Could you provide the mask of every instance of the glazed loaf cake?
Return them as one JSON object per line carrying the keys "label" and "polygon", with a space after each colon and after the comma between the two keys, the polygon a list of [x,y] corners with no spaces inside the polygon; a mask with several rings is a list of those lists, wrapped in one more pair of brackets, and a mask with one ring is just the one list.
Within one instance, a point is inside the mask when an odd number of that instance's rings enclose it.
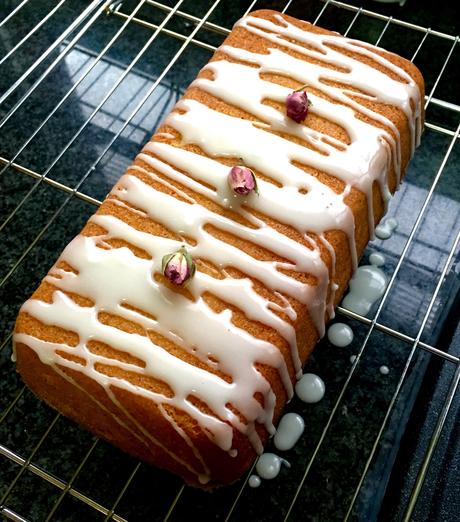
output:
{"label": "glazed loaf cake", "polygon": [[[66,248],[34,294],[21,308],[14,332],[17,367],[27,385],[43,400],[107,441],[145,461],[179,474],[190,484],[210,488],[237,480],[262,450],[292,392],[294,383],[344,291],[361,255],[400,180],[419,140],[423,117],[424,84],[418,69],[406,60],[365,43],[352,40],[273,11],[261,10],[241,19],[81,232]],[[192,256],[197,272],[184,286],[174,285],[162,272],[162,258],[182,247]],[[258,194],[236,195],[228,185],[229,170],[243,164],[257,179]],[[286,115],[286,97],[303,87],[312,103],[305,119],[299,123]]]}

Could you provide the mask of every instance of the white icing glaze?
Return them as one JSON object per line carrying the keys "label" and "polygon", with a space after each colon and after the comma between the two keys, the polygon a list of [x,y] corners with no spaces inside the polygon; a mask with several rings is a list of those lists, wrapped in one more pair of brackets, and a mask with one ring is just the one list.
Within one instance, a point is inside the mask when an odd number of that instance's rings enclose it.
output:
{"label": "white icing glaze", "polygon": [[379,267],[383,266],[385,263],[385,259],[384,255],[380,253],[374,252],[369,256],[369,260],[370,264],[374,266]]}
{"label": "white icing glaze", "polygon": [[278,450],[285,451],[293,448],[304,431],[305,425],[303,418],[299,415],[295,413],[287,413],[281,418],[274,437],[274,445]]}
{"label": "white icing glaze", "polygon": [[[246,273],[260,280],[271,290],[284,292],[309,306],[309,311],[320,333],[323,330],[328,277],[327,268],[320,257],[318,249],[312,250],[275,231],[254,218],[251,221],[261,226],[258,230],[250,229],[209,211],[204,206],[192,205],[178,201],[173,197],[148,188],[135,177],[125,175],[127,186],[117,191],[117,196],[125,200],[129,197],[129,203],[137,207],[144,209],[151,205],[148,215],[157,221],[171,227],[171,215],[174,215],[174,226],[183,233],[191,236],[198,240],[198,246],[190,250],[193,256],[206,258],[219,267],[231,266],[243,267]],[[203,230],[203,224],[213,224],[226,231],[259,245],[270,248],[273,252],[292,260],[292,264],[260,262],[229,244],[219,242],[220,249],[215,248],[216,242],[213,236]],[[277,270],[278,267],[290,268],[300,271],[308,271],[318,279],[318,286],[304,285]],[[141,154],[142,159],[161,172],[188,185],[191,180],[158,160]],[[295,343],[295,333],[291,326],[275,317],[278,325],[276,329],[289,329],[284,335],[290,343]],[[225,173],[221,171],[221,192],[230,195],[226,179],[229,169],[225,167]],[[292,351],[297,371],[301,370],[296,347],[292,346]],[[238,294],[238,282],[234,281],[238,305],[243,304]],[[245,312],[250,316],[254,313],[249,309]],[[149,144],[146,148],[156,151]],[[214,287],[222,287],[219,281]],[[253,318],[261,321],[261,316]],[[253,312],[258,311],[252,306]],[[220,201],[216,195],[215,201]]]}
{"label": "white icing glaze", "polygon": [[174,135],[170,133],[166,132],[160,132],[155,134],[157,138],[160,137],[167,139],[174,139]]}
{"label": "white icing glaze", "polygon": [[382,297],[387,285],[387,277],[381,269],[373,265],[364,265],[359,267],[353,276],[350,282],[348,294],[344,298],[342,302],[342,306],[347,309],[358,314],[365,315],[369,312],[374,304]]}
{"label": "white icing glaze", "polygon": [[[292,90],[260,79],[258,69],[228,62],[214,62],[207,66],[215,75],[214,81],[202,79],[196,81],[197,85],[215,95],[217,88],[227,101],[242,107],[249,112],[253,112],[269,124],[270,128],[288,133],[303,139],[321,150],[322,154],[268,132],[264,126],[260,127],[246,121],[242,126],[239,120],[232,119],[248,138],[242,141],[247,144],[242,156],[246,164],[259,169],[286,185],[305,186],[309,190],[308,209],[327,208],[328,213],[315,211],[314,215],[319,215],[319,220],[311,224],[310,219],[302,224],[313,231],[324,230],[325,220],[338,215],[340,217],[344,214],[343,199],[348,192],[338,195],[312,176],[306,177],[304,171],[294,166],[291,161],[297,161],[341,179],[349,186],[355,186],[368,195],[370,230],[374,229],[370,194],[374,180],[384,187],[388,162],[388,148],[382,144],[383,131],[356,118],[351,108],[335,104],[315,95],[310,95],[313,104],[310,111],[345,127],[353,142],[342,150],[323,142],[325,138],[331,139],[326,135],[297,124],[278,111],[261,103],[266,97],[282,102]],[[324,87],[320,81],[314,82],[313,70],[317,76],[321,73],[315,65],[306,64],[302,68],[303,61],[289,57],[284,53],[273,49],[269,55],[255,55],[239,49],[224,47],[224,51],[234,58],[248,60],[256,56],[262,72],[282,71],[282,65],[287,60],[286,72],[298,66],[304,73],[300,80],[327,92],[330,87]],[[215,123],[206,139],[205,151],[210,152],[209,139],[214,139],[216,143],[227,142],[228,129],[221,116],[221,124]],[[241,76],[244,95],[232,89],[232,78]],[[337,228],[345,230],[352,241],[349,215]],[[214,134],[217,125],[226,137]],[[261,143],[261,147],[253,148],[254,142]],[[238,141],[238,134],[231,133]],[[228,155],[234,155],[230,147]],[[172,115],[173,120],[181,116]]]}
{"label": "white icing glaze", "polygon": [[398,224],[397,220],[394,218],[388,218],[383,222],[378,225],[375,229],[375,236],[382,240],[389,239],[397,228]]}
{"label": "white icing glaze", "polygon": [[[199,270],[187,286],[193,301],[169,289],[152,277],[160,271],[161,258],[185,243],[137,230],[114,216],[97,214],[90,221],[107,231],[93,237],[77,236],[59,258],[74,267],[76,273],[54,267],[45,280],[57,288],[50,304],[32,298],[21,309],[45,324],[57,326],[78,334],[78,346],[47,342],[23,333],[15,334],[14,342],[27,344],[48,365],[75,386],[80,387],[63,369],[75,370],[99,383],[115,407],[114,419],[148,448],[157,444],[204,483],[210,480],[208,466],[186,433],[167,412],[167,405],[177,408],[192,416],[210,439],[233,458],[237,453],[232,446],[234,429],[246,434],[259,454],[263,448],[254,426],[261,422],[272,435],[275,397],[270,385],[256,369],[257,364],[269,365],[277,370],[290,398],[293,391],[286,363],[278,348],[234,326],[230,308],[216,314],[202,297],[206,291],[243,312],[246,317],[274,329],[289,345],[297,377],[302,376],[294,328],[279,312],[295,322],[296,316],[290,297],[305,304],[320,336],[324,335],[324,318],[334,316],[335,274],[335,252],[324,236],[328,230],[342,230],[347,235],[354,268],[357,260],[353,214],[344,201],[353,187],[367,195],[370,234],[374,229],[371,186],[377,181],[386,203],[390,195],[388,184],[389,169],[393,165],[398,181],[402,170],[398,130],[387,118],[360,103],[361,99],[396,105],[407,115],[413,148],[420,138],[420,94],[413,80],[403,70],[382,57],[374,47],[343,37],[306,32],[278,17],[279,24],[248,16],[237,25],[277,45],[264,55],[224,45],[220,50],[240,63],[218,60],[206,66],[213,79],[198,78],[193,85],[259,119],[255,122],[221,113],[195,100],[184,99],[165,122],[181,136],[182,143],[200,146],[210,158],[158,141],[148,143],[138,158],[149,168],[134,165],[113,192],[115,205],[158,223],[178,235],[194,239],[189,253],[217,265],[225,277],[219,280]],[[200,466],[193,467],[153,437],[124,409],[113,392],[114,386],[152,400],[195,455]],[[292,90],[262,78],[261,73],[281,74],[313,88],[311,113],[343,127],[349,138],[348,144],[288,119],[283,112],[263,102],[268,99],[282,104]],[[235,197],[227,185],[228,167],[218,160],[224,157],[241,158],[247,166],[266,176],[258,181],[260,196]],[[166,382],[173,392],[171,398],[97,370],[104,364]],[[260,246],[287,261],[261,261],[207,232],[205,225],[213,226],[244,241]],[[319,377],[308,373],[297,382],[296,391],[302,400],[317,402],[324,394],[324,384]],[[113,360],[89,351],[88,342],[95,339],[138,358],[146,367]],[[151,340],[147,332],[155,332],[204,363],[207,369],[188,364]],[[126,332],[102,323],[98,317],[102,311],[139,324],[147,335]],[[197,203],[189,191],[237,213],[254,227],[244,226]],[[282,459],[272,454],[262,454],[256,468],[262,478],[273,478],[279,471]],[[312,167],[343,181],[345,190],[338,194],[293,162]],[[276,303],[259,295],[249,277],[233,279],[224,270],[230,266],[260,282],[280,300]],[[266,224],[263,215],[294,228],[305,239],[305,245],[293,240]],[[340,51],[353,51],[391,70],[401,82]],[[295,430],[283,436],[285,419],[274,438],[286,446],[299,434],[300,424],[296,418]],[[121,239],[149,254],[148,260],[125,248],[110,248],[111,239]],[[304,284],[282,270],[312,274],[317,284]],[[64,291],[90,298],[93,306],[78,306]],[[331,274],[321,257],[321,246],[326,248],[332,260]],[[135,175],[163,185],[169,193],[157,191]],[[190,400],[190,395],[200,400],[214,413],[206,414]],[[309,148],[274,134],[282,132],[305,141]],[[314,64],[285,53],[288,48],[318,62]],[[103,410],[109,413],[103,403],[81,388]],[[172,141],[175,135],[167,131],[156,136]],[[353,284],[361,289],[362,266]],[[383,129],[366,122],[361,116],[383,124]],[[257,392],[265,398],[263,407],[254,397]],[[241,413],[246,423],[228,407],[229,403]],[[231,383],[217,375],[216,370],[230,377]],[[325,83],[323,79],[342,83],[341,87]],[[70,355],[83,359],[85,364],[71,360]],[[349,86],[365,91],[359,96]],[[338,71],[326,64],[339,65]],[[178,181],[185,189],[175,188]]]}
{"label": "white icing glaze", "polygon": [[279,473],[281,469],[281,465],[283,464],[290,468],[289,462],[273,453],[263,453],[258,459],[256,465],[256,470],[260,478],[268,480],[274,479]]}
{"label": "white icing glaze", "polygon": [[253,488],[257,488],[261,485],[261,481],[262,482],[260,477],[256,475],[251,475],[248,480],[248,485]]}
{"label": "white icing glaze", "polygon": [[389,366],[383,365],[379,368],[380,373],[383,375],[388,375],[390,371],[388,367]]}
{"label": "white icing glaze", "polygon": [[[353,91],[318,83],[319,77],[347,84],[365,92],[362,99],[374,99],[381,102],[395,105],[404,111],[407,117],[411,134],[412,154],[421,132],[420,123],[421,106],[420,101],[420,93],[415,81],[403,70],[379,54],[380,50],[373,46],[340,36],[319,34],[305,31],[280,19],[282,26],[266,20],[248,16],[240,21],[238,25],[283,47],[289,48],[308,57],[341,67],[343,70],[334,70],[316,63],[314,65],[290,56],[278,49],[271,49],[268,55],[256,55],[256,59],[251,58],[252,53],[231,48],[237,58],[261,64],[263,72],[274,72],[283,74],[296,79],[303,84],[313,85],[337,100],[347,104],[365,115],[386,125],[399,138],[396,127],[386,118],[362,105],[349,96]],[[353,52],[372,59],[397,75],[401,80],[392,79],[386,74],[356,59],[343,54],[340,49]],[[380,134],[391,146],[396,155],[393,159],[398,179],[400,174],[400,149],[398,139],[394,140],[389,133]],[[373,158],[366,153],[375,148],[368,149],[370,142],[360,151],[361,161]],[[374,165],[365,175],[365,183],[369,183],[369,178],[379,179],[372,170],[376,170]],[[369,127],[369,132],[375,136],[375,131]],[[386,183],[381,177],[381,187]],[[286,40],[286,38],[293,39],[299,43]],[[303,44],[306,44],[314,48],[306,48]],[[411,99],[415,109],[411,109]],[[333,175],[340,176],[335,171]]]}
{"label": "white icing glaze", "polygon": [[[178,108],[187,111],[183,113],[172,113],[165,122],[181,133],[183,142],[199,145],[207,154],[232,157],[240,157],[248,167],[258,170],[283,185],[283,191],[258,180],[259,192],[270,200],[279,199],[274,209],[263,200],[257,205],[257,195],[253,194],[248,198],[249,204],[285,223],[286,208],[292,209],[294,216],[287,219],[303,233],[307,231],[321,233],[325,230],[342,229],[348,234],[355,253],[354,238],[354,220],[350,209],[343,201],[343,196],[337,195],[313,176],[306,175],[303,170],[292,165],[292,161],[305,161],[308,165],[309,149],[254,126],[250,121],[228,116],[212,109],[194,100],[184,100],[176,104]],[[298,193],[298,189],[303,187],[307,188],[309,197]],[[175,155],[177,148],[170,152]],[[276,207],[284,209],[276,212]],[[315,156],[322,156],[314,152]]]}
{"label": "white icing glaze", "polygon": [[343,323],[333,323],[328,329],[327,335],[330,342],[334,345],[340,347],[344,347],[349,345],[353,340],[354,335],[352,329],[347,325]]}
{"label": "white icing glaze", "polygon": [[325,391],[325,386],[324,382],[320,377],[315,374],[307,373],[302,376],[302,378],[296,383],[295,388],[296,395],[303,401],[307,403],[315,403],[320,401],[324,397]]}
{"label": "white icing glaze", "polygon": [[[104,250],[96,247],[97,239],[79,236],[66,248],[61,259],[67,260],[79,272],[77,276],[61,270],[56,271],[63,278],[57,279],[51,274],[45,279],[64,290],[90,296],[99,307],[79,307],[62,293],[56,291],[52,305],[30,299],[22,309],[46,324],[50,323],[78,333],[80,341],[77,349],[59,345],[42,350],[39,355],[43,362],[76,365],[68,361],[62,361],[55,349],[89,358],[85,345],[88,339],[94,338],[137,357],[146,363],[145,373],[168,383],[176,394],[172,400],[161,397],[161,402],[174,404],[193,416],[199,416],[195,407],[185,399],[191,392],[210,406],[222,418],[229,420],[236,426],[243,429],[236,417],[225,405],[230,402],[248,418],[264,422],[270,432],[274,431],[271,421],[274,397],[267,383],[254,368],[254,362],[259,361],[281,369],[286,385],[290,385],[282,355],[273,345],[256,339],[238,329],[230,322],[231,314],[216,314],[200,299],[195,303],[166,289],[151,278],[155,262],[138,258],[128,249]],[[194,345],[204,358],[210,353],[218,360],[222,370],[233,377],[233,383],[229,384],[212,374],[179,360],[146,338],[130,334],[105,325],[96,319],[99,309],[143,324],[147,328],[158,332],[185,347]],[[232,432],[230,426],[213,418],[206,424],[216,425],[215,442],[226,451],[231,450]],[[154,249],[157,244],[172,241],[132,230],[133,235],[145,236],[144,248],[155,259]],[[113,225],[130,228],[125,223],[110,216],[93,216],[92,220],[108,229]],[[249,400],[254,385],[267,398],[272,405],[264,411],[255,399]],[[120,303],[127,303],[156,317],[154,321],[123,307]],[[199,284],[201,274],[197,274],[189,288],[193,293],[193,287]],[[181,321],[177,321],[177,308],[187,309],[181,316]],[[139,393],[151,397],[152,393],[139,388]],[[240,348],[238,358],[233,354],[236,345]],[[90,376],[98,381],[100,375],[96,372]],[[202,339],[202,330],[206,331],[206,339]],[[187,337],[187,345],[181,340]],[[20,333],[15,340],[23,338]],[[90,359],[97,359],[91,354]]]}

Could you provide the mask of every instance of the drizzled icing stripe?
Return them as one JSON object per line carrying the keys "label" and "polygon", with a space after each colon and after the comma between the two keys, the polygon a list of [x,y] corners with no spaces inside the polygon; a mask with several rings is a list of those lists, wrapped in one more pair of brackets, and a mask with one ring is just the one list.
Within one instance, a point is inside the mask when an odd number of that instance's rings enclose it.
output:
{"label": "drizzled icing stripe", "polygon": [[[324,78],[336,80],[362,90],[377,100],[397,107],[404,111],[408,121],[411,137],[411,156],[419,142],[421,131],[421,114],[420,91],[414,79],[405,71],[381,55],[381,50],[372,45],[338,35],[321,34],[305,31],[283,19],[279,14],[274,17],[280,24],[263,19],[249,16],[242,19],[237,25],[261,37],[310,57],[326,61],[341,68],[347,68],[349,72],[336,71],[329,68],[325,69],[318,65],[318,69]],[[396,74],[402,81],[395,80],[377,69],[332,48],[331,45],[355,53],[366,56]],[[396,127],[387,119],[373,111],[372,116],[376,119],[383,122],[397,132]],[[319,50],[308,49],[303,46],[284,39],[285,37],[297,40],[301,44],[307,44]],[[288,74],[294,78],[298,70],[290,70]],[[361,105],[355,108],[360,111],[365,111],[365,107]],[[350,94],[355,94],[354,91],[345,91],[345,95]],[[300,70],[306,65],[302,62]],[[348,96],[348,103],[353,101]]]}
{"label": "drizzled icing stripe", "polygon": [[[389,119],[361,104],[359,100],[372,100],[401,108],[407,118],[413,149],[419,140],[421,116],[420,92],[413,79],[370,46],[347,38],[304,31],[276,15],[275,22],[248,15],[236,25],[276,46],[264,54],[224,45],[219,50],[236,62],[223,59],[211,62],[204,68],[212,73],[212,79],[198,78],[193,86],[259,119],[255,122],[221,113],[193,99],[182,99],[164,123],[179,135],[182,143],[201,147],[207,157],[162,141],[150,141],[111,194],[111,203],[193,241],[187,247],[192,256],[213,263],[224,275],[220,280],[198,270],[186,288],[194,299],[172,291],[153,276],[161,271],[161,257],[180,248],[181,241],[140,231],[112,214],[98,213],[90,219],[104,231],[92,237],[77,236],[59,258],[75,269],[74,273],[55,266],[44,280],[56,287],[51,304],[30,298],[21,309],[45,325],[53,325],[78,334],[78,346],[47,342],[26,333],[15,333],[15,342],[26,344],[60,375],[87,393],[62,368],[81,372],[101,385],[114,405],[116,421],[147,447],[158,445],[204,484],[211,479],[208,463],[186,431],[167,412],[169,405],[188,414],[215,444],[234,458],[238,452],[233,446],[234,429],[246,435],[259,454],[263,448],[255,426],[260,422],[273,434],[274,391],[257,368],[258,363],[277,369],[289,398],[293,391],[287,364],[279,348],[235,326],[230,308],[216,314],[202,296],[207,292],[240,310],[248,319],[268,326],[286,341],[297,376],[302,372],[293,322],[297,319],[292,299],[304,304],[321,337],[326,315],[332,317],[335,291],[335,252],[324,236],[328,230],[341,230],[347,235],[354,268],[357,262],[353,213],[344,200],[353,187],[365,193],[368,202],[370,234],[373,230],[372,186],[376,181],[386,202],[389,197],[388,176],[393,167],[399,182],[402,165],[398,130]],[[267,99],[283,104],[291,89],[263,79],[261,73],[280,74],[307,85],[326,97],[310,93],[311,112],[342,127],[349,136],[349,144],[287,119],[283,113],[263,102]],[[198,466],[193,466],[155,438],[120,405],[111,389],[115,386],[156,402],[161,413],[195,455]],[[228,167],[218,160],[222,158],[241,158],[247,166],[265,175],[258,182],[259,192],[242,199],[234,196],[227,184]],[[170,397],[98,371],[98,363],[166,382],[174,394]],[[261,248],[286,261],[262,261],[207,232],[206,224]],[[144,368],[93,353],[87,345],[93,339],[134,356],[145,364]],[[175,356],[147,336],[154,331],[204,363],[200,368]],[[296,161],[342,180],[346,188],[340,195],[296,165]],[[99,321],[101,311],[141,325],[146,335],[129,333]],[[257,213],[295,229],[306,241],[302,245],[255,217]],[[196,202],[194,194],[239,214],[251,227],[245,226]],[[349,51],[374,61],[396,75],[396,79],[344,53]],[[148,260],[135,255],[135,249],[109,247],[114,238],[147,252]],[[279,299],[276,303],[255,291],[254,278]],[[285,270],[313,275],[316,284],[305,284]],[[80,306],[67,295],[77,294],[92,300],[93,306]],[[325,246],[332,261],[331,274],[320,253]],[[247,277],[231,278],[224,269],[234,267]],[[312,147],[303,147],[279,134],[301,138]],[[201,400],[214,414],[204,413],[190,397]],[[176,140],[172,131],[156,135],[163,140]],[[378,127],[359,118],[358,114],[382,125]],[[90,397],[107,413],[106,407],[95,397]],[[219,371],[230,377],[230,383],[220,376]],[[263,405],[255,398],[259,393],[264,398]],[[165,191],[155,190],[152,185],[165,187]]]}
{"label": "drizzled icing stripe", "polygon": [[[107,376],[95,370],[94,365],[98,363],[114,365],[122,369],[131,370],[138,368],[125,363],[93,354],[79,344],[77,348],[79,356],[89,361],[85,373],[103,386],[115,409],[120,411],[122,415],[109,411],[106,406],[70,376],[63,371],[62,367],[79,372],[83,369],[80,363],[61,357],[55,357],[55,350],[63,350],[63,345],[40,340],[30,335],[22,333],[15,333],[15,343],[22,343],[30,347],[39,355],[41,362],[52,366],[59,375],[71,383],[82,392],[104,412],[113,417],[116,423],[126,430],[149,450],[149,443],[159,447],[186,469],[197,476],[198,480],[204,484],[209,481],[209,470],[202,458],[192,445],[195,455],[203,466],[202,470],[193,468],[189,463],[175,454],[166,446],[145,429],[119,402],[110,387],[115,382]],[[139,393],[136,387],[125,381],[118,380],[115,384],[122,389],[136,393]],[[70,349],[64,347],[65,354],[76,356],[75,348]],[[136,431],[121,419],[124,415],[137,429]],[[173,425],[176,430],[180,430],[179,426],[171,419]],[[59,296],[64,300],[67,296]],[[142,388],[140,394],[144,395]],[[167,415],[164,409],[162,412]]]}

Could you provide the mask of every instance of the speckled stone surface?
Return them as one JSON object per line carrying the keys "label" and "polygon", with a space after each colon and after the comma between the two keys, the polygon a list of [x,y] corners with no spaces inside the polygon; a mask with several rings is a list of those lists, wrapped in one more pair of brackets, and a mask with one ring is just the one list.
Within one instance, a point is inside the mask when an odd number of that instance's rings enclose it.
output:
{"label": "speckled stone surface", "polygon": [[[367,340],[359,363],[351,376],[350,356],[358,353],[367,337],[369,326],[338,313],[337,319],[350,325],[356,334],[351,346],[335,348],[326,339],[319,344],[305,370],[319,374],[326,383],[326,397],[318,404],[304,404],[294,398],[286,410],[300,413],[306,421],[306,431],[295,448],[282,454],[292,465],[272,481],[265,481],[258,490],[244,487],[244,481],[210,494],[184,487],[178,478],[139,463],[61,417],[24,389],[10,359],[11,345],[8,339],[20,304],[28,297],[63,248],[94,211],[95,205],[10,168],[0,173],[0,309],[2,317],[0,329],[0,497],[4,506],[30,521],[42,521],[53,509],[52,521],[104,520],[105,515],[81,501],[82,495],[109,510],[116,504],[115,514],[131,521],[162,520],[171,508],[170,520],[224,520],[231,511],[231,520],[282,521],[296,496],[289,519],[326,522],[343,520],[363,474],[373,446],[406,365],[408,369],[399,397],[350,515],[353,521],[400,520],[455,367],[419,349],[411,355],[412,345],[375,329]],[[15,161],[39,174],[100,201],[211,55],[211,50],[190,44],[132,119],[132,113],[181,46],[183,41],[163,33],[156,38],[99,111],[99,105],[152,35],[152,29],[132,23],[85,78],[79,81],[125,19],[103,13],[5,124],[0,124],[0,157],[11,159],[64,96],[69,97]],[[413,338],[417,336],[460,224],[460,185],[458,175],[460,144],[455,144],[431,200],[381,311],[379,323]],[[399,227],[390,239],[371,241],[362,262],[374,251],[385,254],[384,272],[391,277],[451,141],[451,136],[427,129],[403,186],[391,203],[389,214],[398,219]],[[454,409],[412,520],[458,521],[460,480],[454,464],[458,461],[457,396]],[[0,97],[41,55],[90,2],[67,0],[51,19],[27,44],[1,65]],[[422,334],[422,341],[459,355],[459,337],[456,331],[459,307],[458,250]],[[407,0],[405,7],[366,1],[359,6],[455,35],[460,31],[452,3]],[[51,0],[36,0],[0,30],[0,58],[58,3]],[[427,93],[432,89],[454,42],[429,35],[414,60],[426,77]],[[423,37],[422,32],[391,24],[386,30],[379,44],[411,59]],[[460,48],[455,46],[433,97],[459,105]],[[0,106],[0,117],[5,117],[65,47],[62,43]],[[376,43],[386,22],[360,14],[348,35]],[[251,3],[223,0],[208,20],[229,28]],[[319,21],[321,26],[344,33],[356,14],[329,4]],[[460,121],[460,113],[447,106],[429,104],[426,120],[454,132]],[[319,0],[293,1],[287,13],[313,21],[325,4]],[[29,469],[19,476],[20,465],[4,455],[9,450],[56,478],[58,488]],[[146,4],[136,16],[155,24],[161,23],[167,12]],[[180,9],[201,18],[213,2],[187,0]],[[195,25],[175,15],[165,27],[187,36]],[[224,35],[202,29],[195,38],[210,45],[219,45]],[[255,7],[282,9],[286,1],[259,1]],[[19,0],[1,2],[0,20],[18,4]],[[137,2],[124,1],[120,11],[129,14]],[[77,497],[60,492],[70,480]],[[378,372],[381,365],[390,367],[388,376]],[[330,414],[334,415],[322,440]],[[120,497],[129,477],[131,482]]]}

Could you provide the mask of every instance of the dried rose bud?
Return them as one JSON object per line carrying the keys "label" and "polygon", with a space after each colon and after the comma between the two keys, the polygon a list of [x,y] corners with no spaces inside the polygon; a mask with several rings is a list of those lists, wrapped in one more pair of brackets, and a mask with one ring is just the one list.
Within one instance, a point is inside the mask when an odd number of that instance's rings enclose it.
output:
{"label": "dried rose bud", "polygon": [[303,91],[295,91],[287,96],[286,101],[286,108],[287,116],[289,117],[298,123],[300,123],[304,121],[308,113],[309,105],[308,97],[306,92],[302,90]]}
{"label": "dried rose bud", "polygon": [[256,179],[252,170],[247,167],[243,166],[234,166],[230,171],[228,177],[228,182],[230,187],[236,194],[241,195],[246,195],[253,191],[258,193]]}
{"label": "dried rose bud", "polygon": [[191,256],[183,246],[178,251],[164,256],[162,259],[162,271],[165,277],[172,283],[176,285],[182,285],[194,275],[196,267]]}

